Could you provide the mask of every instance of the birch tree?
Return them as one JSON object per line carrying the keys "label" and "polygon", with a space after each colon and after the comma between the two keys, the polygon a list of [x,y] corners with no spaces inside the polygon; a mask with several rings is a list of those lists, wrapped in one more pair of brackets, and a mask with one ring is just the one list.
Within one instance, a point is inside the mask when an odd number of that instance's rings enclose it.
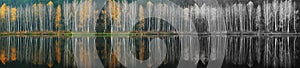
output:
{"label": "birch tree", "polygon": [[264,11],[263,10],[264,14],[263,12],[264,17],[265,29],[267,32],[270,32],[269,26],[270,24],[269,20],[270,16],[269,17],[270,13],[269,14],[270,9],[268,8],[270,8],[269,4],[265,1],[264,1],[263,5],[264,9],[263,7]]}
{"label": "birch tree", "polygon": [[[149,1],[147,2],[148,12],[148,16],[151,17],[151,11],[152,13],[151,8],[152,10],[152,5],[153,5],[151,1]],[[148,31],[152,30],[150,28],[151,24],[149,19],[148,22]]]}
{"label": "birch tree", "polygon": [[287,19],[287,33],[290,33],[290,23],[292,10],[292,4],[291,0],[287,0],[289,1],[286,1],[286,5],[287,13],[286,11]]}
{"label": "birch tree", "polygon": [[34,31],[38,31],[38,22],[39,16],[38,18],[39,15],[38,10],[39,10],[37,5],[35,4],[33,4],[32,8],[33,6],[33,17],[35,17],[34,20],[34,24],[35,28],[34,26]]}
{"label": "birch tree", "polygon": [[247,5],[248,7],[249,20],[248,24],[249,22],[249,31],[252,32],[252,26],[253,28],[252,23],[253,25],[252,19],[253,13],[252,15],[253,11],[253,5],[254,5],[252,1],[249,1]]}
{"label": "birch tree", "polygon": [[235,4],[231,7],[233,7],[233,11],[234,19],[234,25],[232,26],[235,26],[235,30],[233,31],[238,31],[239,27],[238,29],[239,26],[238,23],[238,19],[239,17],[237,4]]}
{"label": "birch tree", "polygon": [[123,29],[121,30],[126,31],[128,31],[125,29],[130,27],[128,27],[128,23],[126,19],[128,18],[127,11],[128,13],[128,5],[127,1],[123,1],[122,4],[123,4],[122,7],[123,21],[122,19],[123,25],[122,23],[123,27],[122,25]]}
{"label": "birch tree", "polygon": [[[49,1],[47,5],[48,13],[48,21],[46,22],[45,23],[49,25],[48,29],[49,27],[49,31],[52,31],[52,27],[53,21],[52,23],[53,17],[52,15],[54,15],[54,9],[53,5],[54,5],[52,1]],[[42,23],[44,23],[43,21]],[[45,25],[45,27],[46,27],[46,26]]]}
{"label": "birch tree", "polygon": [[257,32],[261,32],[261,25],[262,27],[261,22],[261,6],[259,4],[256,9],[256,15],[255,20],[256,24],[255,22],[256,26],[256,29],[259,31]]}
{"label": "birch tree", "polygon": [[231,20],[230,14],[231,16],[230,11],[231,8],[227,5],[226,4],[225,11],[225,23],[227,27],[226,30],[227,28],[227,32],[231,32],[232,30],[232,28],[231,23],[232,23]]}
{"label": "birch tree", "polygon": [[10,17],[11,19],[10,14],[11,14],[10,11],[10,7],[8,5],[6,8],[6,19],[7,17],[6,26],[6,32],[10,32],[10,30],[11,24],[10,26],[11,22]]}
{"label": "birch tree", "polygon": [[283,32],[283,28],[284,20],[284,11],[285,13],[284,7],[284,3],[280,2],[279,5],[280,3],[279,8],[280,6],[279,11],[279,25],[278,26],[281,30],[281,32]]}
{"label": "birch tree", "polygon": [[[99,10],[94,9],[97,7],[93,7],[94,10],[93,11],[92,18],[93,16],[92,24],[93,28],[93,32],[96,32],[96,23],[99,18],[98,14],[99,15],[100,14]],[[95,6],[95,4],[92,5]]]}
{"label": "birch tree", "polygon": [[294,29],[294,32],[297,33],[296,29],[297,27],[296,26],[296,22],[299,18],[299,16],[297,16],[298,12],[298,10],[296,10],[296,3],[294,1],[293,6],[293,23],[294,27],[293,25]]}
{"label": "birch tree", "polygon": [[25,13],[24,17],[25,19],[23,27],[24,25],[24,31],[29,31],[26,29],[30,26],[28,26],[29,24],[29,17],[30,19],[29,14],[29,7],[26,7],[29,5],[27,4],[24,9],[25,9],[24,15]]}
{"label": "birch tree", "polygon": [[278,22],[277,24],[278,20],[277,22],[278,18],[277,20],[278,15],[277,15],[279,10],[278,1],[276,0],[274,0],[272,4],[273,5],[273,9],[274,19],[275,20],[274,24],[275,28],[274,26],[275,30],[273,31],[277,32],[278,30]]}
{"label": "birch tree", "polygon": [[70,21],[72,16],[71,15],[71,6],[68,2],[67,4],[67,1],[64,1],[63,7],[64,11],[63,9],[63,14],[64,20],[63,18],[64,21],[65,31],[69,31],[67,32],[71,31],[70,28],[71,30],[70,25]]}
{"label": "birch tree", "polygon": [[44,15],[45,10],[43,4],[42,5],[41,3],[37,5],[39,9],[38,14],[39,12],[38,16],[39,14],[39,28],[41,29],[39,29],[42,33],[44,31],[43,22],[44,22],[44,18],[45,14]]}
{"label": "birch tree", "polygon": [[242,4],[238,4],[238,8],[239,12],[238,10],[239,15],[238,13],[239,17],[239,20],[240,32],[244,32],[244,19],[243,18],[244,14],[243,11],[244,13],[243,9],[244,9]]}
{"label": "birch tree", "polygon": [[73,24],[74,28],[73,26],[74,30],[73,32],[77,32],[78,31],[77,27],[78,29],[77,24],[78,26],[78,8],[77,4],[78,6],[77,1],[73,1],[72,6],[73,14],[72,12],[73,16],[71,17],[73,17],[72,21],[73,19]]}

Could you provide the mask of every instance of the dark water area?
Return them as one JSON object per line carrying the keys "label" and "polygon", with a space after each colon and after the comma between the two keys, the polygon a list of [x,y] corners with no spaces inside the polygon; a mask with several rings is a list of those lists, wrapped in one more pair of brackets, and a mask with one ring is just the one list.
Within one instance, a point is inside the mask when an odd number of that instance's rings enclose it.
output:
{"label": "dark water area", "polygon": [[50,67],[57,68],[130,68],[134,67],[139,68],[143,67],[160,68],[164,68],[168,67],[175,68],[250,68],[248,67],[257,68],[272,68],[276,67],[285,68],[299,68],[300,61],[299,57],[300,43],[300,36],[250,36],[228,35],[205,35],[201,36],[189,35],[168,35],[164,36],[110,36],[106,37],[100,36],[0,36],[0,68],[46,68]]}

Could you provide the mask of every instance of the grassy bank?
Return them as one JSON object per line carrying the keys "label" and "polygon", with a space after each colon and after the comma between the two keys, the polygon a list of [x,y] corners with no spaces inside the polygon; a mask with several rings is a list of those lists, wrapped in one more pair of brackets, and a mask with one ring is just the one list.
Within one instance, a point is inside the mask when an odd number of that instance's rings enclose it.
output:
{"label": "grassy bank", "polygon": [[123,36],[121,35],[128,36],[143,35],[176,35],[176,33],[162,32],[141,32],[137,33],[133,32],[123,32],[107,33],[92,33],[76,32],[17,32],[11,33],[7,32],[4,32],[0,33],[1,36],[10,35],[43,35],[58,36],[96,36],[94,35],[99,36]]}

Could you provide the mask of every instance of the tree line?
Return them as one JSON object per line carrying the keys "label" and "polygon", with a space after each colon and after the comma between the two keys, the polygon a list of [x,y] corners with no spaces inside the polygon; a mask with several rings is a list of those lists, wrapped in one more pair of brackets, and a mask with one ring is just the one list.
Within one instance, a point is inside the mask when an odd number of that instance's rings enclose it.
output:
{"label": "tree line", "polygon": [[[298,24],[297,22],[298,18],[297,13],[298,15],[298,11],[296,8],[296,3],[291,0],[283,0],[277,1],[279,0],[274,0],[271,2],[267,1],[263,1],[263,3],[256,6],[250,0],[247,4],[241,3],[236,3],[231,5],[227,5],[224,7],[212,7],[205,5],[205,4],[200,7],[196,6],[192,7],[191,10],[198,10],[193,13],[194,15],[198,17],[204,19],[208,25],[208,29],[207,32],[213,32],[211,33],[218,32],[228,32],[226,33],[236,32],[249,33],[247,32],[262,33],[296,33],[296,29]],[[202,22],[197,22],[200,23],[204,23]]]}
{"label": "tree line", "polygon": [[60,5],[54,6],[54,2],[50,1],[46,4],[41,3],[33,4],[31,5],[27,4],[24,6],[21,5],[17,7],[11,7],[5,4],[5,3],[1,5],[0,12],[0,32],[14,33],[21,32],[25,33],[32,32],[62,32],[60,31],[69,32],[95,32],[95,25],[96,21],[98,18],[98,10],[96,10],[95,5],[91,0],[77,1],[76,0],[70,3],[66,1],[64,1],[62,5]]}

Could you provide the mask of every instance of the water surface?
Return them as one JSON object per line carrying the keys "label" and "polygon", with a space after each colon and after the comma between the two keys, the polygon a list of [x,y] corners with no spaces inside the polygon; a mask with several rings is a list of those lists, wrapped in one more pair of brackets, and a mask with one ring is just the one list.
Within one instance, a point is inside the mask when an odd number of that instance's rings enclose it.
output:
{"label": "water surface", "polygon": [[158,67],[162,68],[169,67],[176,67],[181,68],[189,66],[188,68],[216,68],[239,67],[237,68],[252,67],[258,68],[267,67],[273,67],[296,68],[300,66],[296,64],[300,64],[299,57],[300,43],[296,41],[300,41],[299,36],[285,36],[281,35],[263,36],[250,36],[228,35],[176,35],[154,36],[82,36],[31,36],[22,35],[18,36],[0,36],[0,61],[1,59],[0,67],[3,68],[19,67],[32,68],[48,67],[61,68],[71,68],[75,67],[82,68],[97,68],[101,67],[110,68],[114,67],[118,68],[122,68],[126,67],[130,68],[135,67]]}

